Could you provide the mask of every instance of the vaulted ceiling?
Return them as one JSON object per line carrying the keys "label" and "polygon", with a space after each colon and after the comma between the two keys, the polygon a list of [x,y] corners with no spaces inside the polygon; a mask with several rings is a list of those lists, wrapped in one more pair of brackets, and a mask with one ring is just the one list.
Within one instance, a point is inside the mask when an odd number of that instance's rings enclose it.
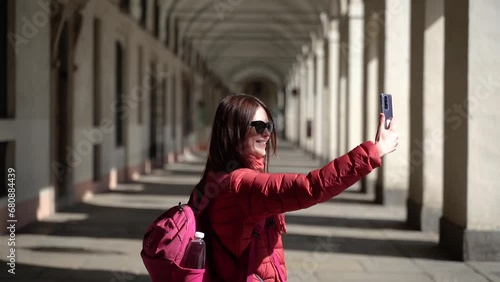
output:
{"label": "vaulted ceiling", "polygon": [[171,0],[168,6],[168,13],[178,19],[180,37],[190,41],[194,49],[198,51],[206,61],[209,68],[229,87],[234,86],[240,81],[263,77],[276,83],[278,87],[282,86],[287,73],[302,51],[302,46],[311,43],[311,32],[318,32],[322,26],[319,13],[328,11],[330,4],[330,0]]}

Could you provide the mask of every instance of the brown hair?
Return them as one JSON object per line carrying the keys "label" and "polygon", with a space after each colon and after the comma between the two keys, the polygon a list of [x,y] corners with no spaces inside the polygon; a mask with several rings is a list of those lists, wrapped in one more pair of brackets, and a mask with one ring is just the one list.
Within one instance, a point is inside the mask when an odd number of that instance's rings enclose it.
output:
{"label": "brown hair", "polygon": [[[195,188],[195,192],[198,192],[210,198],[216,195],[220,191],[205,191],[206,186],[210,186],[210,180],[208,176],[220,173],[228,173],[240,168],[249,168],[249,160],[246,156],[244,142],[245,136],[252,120],[259,106],[264,109],[268,117],[269,121],[274,122],[271,113],[265,104],[260,100],[254,96],[243,94],[232,94],[225,97],[218,105],[213,122],[208,155],[204,172],[202,178]],[[276,132],[274,130],[269,139],[271,145],[266,147],[266,157],[264,171],[268,173],[268,169],[271,146],[273,150],[273,154],[276,154]]]}
{"label": "brown hair", "polygon": [[[230,172],[237,168],[245,167],[249,167],[248,158],[246,157],[245,148],[243,144],[246,133],[253,118],[259,106],[264,109],[268,117],[269,121],[273,122],[272,115],[264,103],[254,96],[243,94],[232,94],[224,98],[220,103],[216,111],[213,124],[207,161],[205,170],[215,172]],[[276,152],[276,131],[273,131],[270,138],[271,146],[266,147],[266,162],[265,171],[268,171],[269,156],[270,148],[272,146],[274,155]]]}

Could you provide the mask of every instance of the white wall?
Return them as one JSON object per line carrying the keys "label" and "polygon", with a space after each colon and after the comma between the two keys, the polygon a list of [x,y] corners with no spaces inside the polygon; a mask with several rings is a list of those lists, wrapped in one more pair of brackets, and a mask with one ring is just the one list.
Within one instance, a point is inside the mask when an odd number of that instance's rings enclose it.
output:
{"label": "white wall", "polygon": [[[47,212],[53,211],[53,207],[42,207],[37,200],[39,196],[53,198],[53,191],[50,187],[51,179],[50,156],[51,152],[50,139],[50,97],[50,62],[49,58],[50,50],[50,27],[48,15],[37,2],[27,0],[15,1],[15,29],[11,35],[15,34],[17,41],[11,41],[17,50],[15,54],[15,71],[14,92],[16,103],[15,119],[0,120],[0,141],[15,141],[15,167],[16,172],[15,183],[16,192],[15,197],[17,210],[16,217],[23,217],[23,211],[17,204],[27,201],[32,203],[31,208],[33,213],[30,218],[36,218],[37,214],[42,215]],[[5,196],[0,202],[0,218],[5,217],[7,201]],[[20,222],[18,226],[26,225],[26,222]],[[1,228],[5,221],[0,224]],[[25,19],[24,23],[20,19]]]}
{"label": "white wall", "polygon": [[20,201],[37,197],[41,190],[50,186],[50,166],[48,166],[50,158],[50,79],[50,44],[49,39],[50,27],[48,23],[44,25],[35,24],[33,36],[28,35],[24,26],[20,25],[18,19],[25,18],[32,20],[34,15],[43,11],[35,1],[24,0],[16,2],[16,34],[28,38],[27,43],[20,45],[16,57],[16,79],[15,83],[16,115],[15,123],[16,137],[16,185],[19,189],[16,200]]}

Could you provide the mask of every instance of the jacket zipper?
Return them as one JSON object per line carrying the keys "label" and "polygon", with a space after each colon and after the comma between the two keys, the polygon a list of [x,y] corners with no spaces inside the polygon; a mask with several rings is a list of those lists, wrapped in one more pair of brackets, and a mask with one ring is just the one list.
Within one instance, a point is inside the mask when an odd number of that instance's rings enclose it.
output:
{"label": "jacket zipper", "polygon": [[265,282],[261,277],[256,274],[254,274],[260,282]]}

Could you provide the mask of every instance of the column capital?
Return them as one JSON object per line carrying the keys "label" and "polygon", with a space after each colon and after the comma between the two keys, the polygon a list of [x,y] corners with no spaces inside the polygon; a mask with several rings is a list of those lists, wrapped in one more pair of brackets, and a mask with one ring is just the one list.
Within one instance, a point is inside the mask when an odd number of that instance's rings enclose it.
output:
{"label": "column capital", "polygon": [[357,18],[361,19],[363,17],[364,13],[364,4],[362,0],[351,0],[349,4],[349,11],[348,11],[350,19],[351,18]]}
{"label": "column capital", "polygon": [[322,24],[321,31],[321,37],[325,37],[327,36],[328,28],[328,23],[329,21],[327,13],[323,12],[321,12],[319,17]]}
{"label": "column capital", "polygon": [[142,10],[142,8],[139,1],[131,1],[130,6],[130,11],[132,16],[137,20],[139,20],[141,16]]}
{"label": "column capital", "polygon": [[312,44],[314,45],[315,42],[318,38],[319,37],[315,34],[317,33],[311,32],[310,31],[310,35],[309,33],[311,40]]}
{"label": "column capital", "polygon": [[306,73],[306,67],[307,67],[305,63],[302,63],[300,66],[299,70],[298,72],[299,76],[304,76]]}
{"label": "column capital", "polygon": [[312,68],[314,63],[314,55],[312,52],[308,54],[310,55],[308,56],[307,56],[306,60],[306,64],[308,68]]}
{"label": "column capital", "polygon": [[330,44],[334,43],[338,43],[340,39],[340,36],[339,31],[335,30],[329,30],[327,36],[328,40]]}
{"label": "column capital", "polygon": [[327,37],[331,44],[333,42],[338,42],[340,37],[339,30],[339,24],[337,19],[334,19],[329,22],[328,32],[327,33]]}
{"label": "column capital", "polygon": [[296,57],[296,66],[299,67],[300,67],[301,63],[303,59],[303,58],[302,54],[297,54]]}
{"label": "column capital", "polygon": [[325,12],[321,12],[320,15],[320,20],[324,28],[324,29],[328,29],[328,23],[329,19],[327,14]]}
{"label": "column capital", "polygon": [[341,15],[347,15],[348,13],[348,9],[349,1],[347,0],[340,0],[340,11]]}
{"label": "column capital", "polygon": [[315,53],[318,59],[323,59],[324,55],[324,41],[323,39],[319,39],[316,41],[315,48]]}
{"label": "column capital", "polygon": [[302,48],[302,52],[303,56],[307,56],[307,55],[309,52],[310,51],[310,47],[307,45],[303,45]]}

